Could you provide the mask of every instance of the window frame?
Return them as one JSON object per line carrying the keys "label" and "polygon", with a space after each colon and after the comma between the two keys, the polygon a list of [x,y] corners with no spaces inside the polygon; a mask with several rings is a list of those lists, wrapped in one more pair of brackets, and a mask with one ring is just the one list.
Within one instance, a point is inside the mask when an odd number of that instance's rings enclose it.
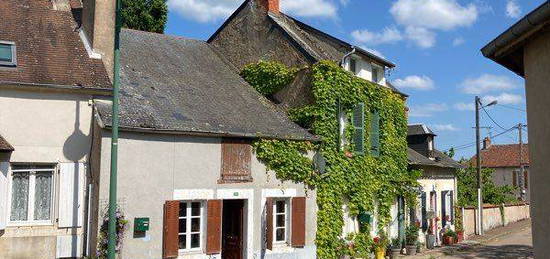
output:
{"label": "window frame", "polygon": [[[290,199],[286,198],[274,198],[273,201],[273,244],[276,245],[288,245],[290,241],[290,232],[291,217],[290,208],[291,210],[290,203]],[[278,215],[282,215],[284,214],[285,216],[284,227],[278,227],[277,224],[277,217]],[[282,213],[278,213],[277,210],[277,202],[279,201],[283,201],[285,205],[285,207],[284,205],[285,211]],[[282,229],[280,228],[284,228],[285,233],[284,234],[284,240],[277,240],[277,229]]]}
{"label": "window frame", "polygon": [[[36,168],[38,165],[26,164],[21,164],[21,166],[25,166],[25,169],[13,169],[13,165],[10,165],[8,180],[8,207],[7,212],[8,226],[46,226],[53,225],[55,214],[54,216],[56,202],[55,201],[57,185],[57,176],[56,174],[58,169],[57,165],[51,165],[51,168]],[[13,175],[20,172],[28,172],[29,176],[29,183],[27,211],[27,220],[23,221],[11,220],[12,205]],[[34,220],[35,206],[35,196],[36,176],[37,172],[51,172],[52,177],[51,180],[51,188],[50,199],[51,203],[50,208],[50,219],[46,220]],[[48,164],[43,166],[49,166]]]}
{"label": "window frame", "polygon": [[11,55],[12,53],[11,61],[1,61],[0,59],[0,67],[16,67],[17,65],[17,58],[16,43],[11,41],[6,41],[0,40],[0,44],[3,45],[7,45],[11,46]]}
{"label": "window frame", "polygon": [[[180,205],[186,203],[186,216],[184,217],[180,216],[178,211],[178,254],[201,253],[205,247],[205,243],[204,241],[206,233],[205,234],[206,226],[205,228],[206,210],[205,206],[206,202],[203,200],[180,200]],[[194,218],[199,218],[200,229],[199,232],[192,232],[191,229],[192,219],[196,219]],[[199,234],[199,247],[191,248],[191,236],[194,234]],[[200,203],[200,216],[192,216],[192,211],[191,213],[193,203]],[[179,221],[185,218],[186,220],[186,233],[179,233]],[[184,235],[186,239],[186,249],[179,248],[179,237]]]}
{"label": "window frame", "polygon": [[[371,81],[375,83],[380,84],[382,80],[384,71],[384,68],[374,63],[371,63]],[[382,77],[380,76],[382,73]],[[375,72],[376,70],[376,74]]]}
{"label": "window frame", "polygon": [[[349,64],[349,71],[355,75],[358,76],[360,71],[358,69],[359,59],[354,57],[350,57]],[[352,65],[353,63],[353,67]]]}

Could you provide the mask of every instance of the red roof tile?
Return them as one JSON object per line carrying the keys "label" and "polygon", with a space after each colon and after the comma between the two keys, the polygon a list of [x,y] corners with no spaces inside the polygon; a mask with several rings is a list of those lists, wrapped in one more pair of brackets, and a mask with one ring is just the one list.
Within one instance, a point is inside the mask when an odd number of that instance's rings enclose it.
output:
{"label": "red roof tile", "polygon": [[46,0],[0,0],[0,13],[2,28],[0,32],[0,40],[7,41],[12,41],[16,43],[17,59],[17,68],[0,67],[0,81],[37,84],[47,84],[71,86],[79,86],[97,88],[110,88],[111,84],[101,60],[90,58],[79,36],[77,25],[70,12],[52,10],[51,2]]}
{"label": "red roof tile", "polygon": [[[492,145],[488,148],[481,151],[481,161],[482,167],[494,168],[499,167],[519,167],[520,163],[519,154],[519,144],[510,144],[506,145]],[[525,165],[529,165],[529,150],[527,144],[523,144],[522,149],[522,163]],[[476,156],[474,155],[470,160],[471,165],[476,163]]]}

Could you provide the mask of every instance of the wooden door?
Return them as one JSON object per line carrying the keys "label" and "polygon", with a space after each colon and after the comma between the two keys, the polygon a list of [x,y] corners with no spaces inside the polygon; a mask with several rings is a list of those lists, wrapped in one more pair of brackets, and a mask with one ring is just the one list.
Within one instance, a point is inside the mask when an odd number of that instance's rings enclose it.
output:
{"label": "wooden door", "polygon": [[222,259],[243,259],[243,224],[244,202],[243,200],[225,200],[223,207],[222,240]]}

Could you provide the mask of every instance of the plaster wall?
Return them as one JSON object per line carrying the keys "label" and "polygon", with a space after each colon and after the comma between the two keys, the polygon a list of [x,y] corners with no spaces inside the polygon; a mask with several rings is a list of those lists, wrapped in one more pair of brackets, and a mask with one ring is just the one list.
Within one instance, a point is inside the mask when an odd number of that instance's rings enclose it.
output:
{"label": "plaster wall", "polygon": [[[519,173],[519,168],[508,167],[504,167],[502,168],[494,168],[495,172],[492,175],[492,179],[494,183],[498,186],[504,186],[508,185],[513,187],[513,174],[516,169]],[[528,175],[527,184],[528,182],[527,187],[525,195],[525,201],[529,201],[530,199],[530,194],[529,190],[530,186],[529,175],[529,169],[525,167],[525,171],[527,171]],[[518,187],[514,192],[515,195],[518,199],[521,198],[521,190],[519,187],[519,181],[518,183]]]}
{"label": "plaster wall", "polygon": [[[373,65],[374,63],[368,61],[357,55],[351,55],[356,61],[356,68],[358,71],[357,76],[366,80],[373,82],[373,66],[378,66],[378,76],[379,82],[374,82],[381,85],[386,86],[386,80],[384,67],[380,65]],[[347,58],[344,65],[349,72],[350,70],[350,58]]]}
{"label": "plaster wall", "polygon": [[530,40],[524,50],[524,59],[526,86],[526,92],[528,119],[529,146],[531,159],[530,167],[531,175],[531,206],[533,237],[534,253],[536,258],[543,258],[550,253],[550,234],[550,206],[548,206],[548,199],[550,196],[550,164],[550,131],[547,130],[550,128],[550,101],[550,87],[548,82],[550,81],[550,32],[547,28],[545,32],[541,32],[540,35]]}
{"label": "plaster wall", "polygon": [[[316,211],[315,192],[310,190],[306,191],[302,185],[277,180],[272,172],[267,172],[265,167],[253,156],[251,167],[253,182],[238,184],[219,184],[221,165],[221,138],[213,138],[156,134],[121,132],[119,141],[118,174],[118,201],[119,205],[130,222],[125,235],[121,258],[141,259],[162,258],[163,206],[166,200],[244,199],[246,203],[245,212],[246,237],[245,245],[246,249],[245,258],[259,258],[263,254],[268,258],[315,258]],[[266,197],[294,196],[308,196],[306,204],[306,247],[302,249],[283,247],[271,251],[262,249],[262,213]],[[102,148],[99,196],[99,210],[102,216],[107,206],[108,196],[110,148]],[[150,228],[145,237],[133,236],[133,221],[135,217],[150,217]],[[102,147],[110,147],[110,132],[103,130]],[[196,254],[182,254],[179,258],[209,258],[200,252]]]}

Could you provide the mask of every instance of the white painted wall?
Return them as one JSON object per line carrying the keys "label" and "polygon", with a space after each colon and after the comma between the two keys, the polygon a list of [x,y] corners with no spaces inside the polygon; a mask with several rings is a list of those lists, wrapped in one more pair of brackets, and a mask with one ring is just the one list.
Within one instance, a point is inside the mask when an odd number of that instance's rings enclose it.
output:
{"label": "white painted wall", "polygon": [[377,66],[379,69],[378,77],[379,81],[375,82],[381,85],[386,86],[385,70],[383,65],[379,65],[373,62],[366,60],[361,57],[357,55],[353,55],[344,61],[344,66],[346,70],[350,71],[350,58],[356,59],[356,66],[358,71],[357,76],[369,81],[373,82],[372,71],[372,66]]}

